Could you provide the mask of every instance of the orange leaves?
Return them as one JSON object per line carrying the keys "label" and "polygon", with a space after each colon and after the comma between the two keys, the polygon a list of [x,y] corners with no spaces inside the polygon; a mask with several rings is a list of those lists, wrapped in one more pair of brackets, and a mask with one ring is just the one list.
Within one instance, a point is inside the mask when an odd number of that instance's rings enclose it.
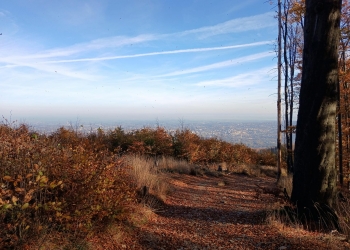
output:
{"label": "orange leaves", "polygon": [[298,23],[302,22],[303,18],[305,14],[305,0],[292,0],[291,2],[291,6],[289,10],[289,15],[290,13],[291,17],[290,21],[293,22],[298,22]]}
{"label": "orange leaves", "polygon": [[232,144],[215,138],[207,139],[201,138],[197,135],[188,130],[183,130],[181,131],[177,130],[174,136],[174,152],[177,157],[186,159],[192,163],[211,163],[226,162],[231,164],[240,162],[241,163],[256,163],[256,153],[252,150],[246,146],[242,144]]}
{"label": "orange leaves", "polygon": [[7,182],[9,182],[13,181],[12,177],[10,176],[4,176],[2,179]]}
{"label": "orange leaves", "polygon": [[146,147],[144,143],[144,142],[135,141],[129,146],[127,151],[134,154],[140,154],[142,155],[146,153]]}
{"label": "orange leaves", "polygon": [[350,171],[349,167],[350,157],[350,129],[350,83],[350,63],[348,51],[349,51],[350,41],[349,37],[350,29],[350,5],[348,0],[344,0],[342,5],[341,24],[341,37],[339,50],[340,54],[339,61],[339,77],[340,85],[339,83],[340,99],[339,107],[338,111],[341,115],[342,139],[343,150],[342,153],[342,160],[344,175],[345,177]]}
{"label": "orange leaves", "polygon": [[116,147],[118,153],[124,152],[141,155],[148,155],[157,156],[161,155],[166,156],[174,156],[178,158],[187,160],[191,163],[205,163],[222,162],[235,163],[239,162],[244,163],[255,163],[257,159],[256,154],[254,151],[243,145],[236,145],[213,138],[209,139],[201,138],[199,136],[188,129],[177,130],[173,133],[167,132],[164,128],[158,127],[155,129],[145,128],[127,133],[125,133],[120,127],[110,132],[105,140],[108,145],[113,145],[109,150],[114,151]]}
{"label": "orange leaves", "polygon": [[[42,225],[49,223],[52,228],[59,227],[68,230],[76,230],[75,225],[82,225],[81,233],[87,233],[92,224],[104,219],[109,220],[120,217],[124,205],[133,201],[134,192],[131,186],[131,182],[126,171],[120,167],[123,163],[121,159],[101,145],[96,149],[96,142],[74,132],[62,128],[49,137],[36,134],[33,140],[33,133],[29,133],[25,127],[11,128],[0,124],[0,150],[1,154],[0,161],[0,193],[0,228],[5,228],[9,224],[11,230],[0,230],[0,239],[19,233],[20,237],[12,237],[6,246],[20,248],[19,243],[24,242],[31,236],[37,235],[37,229]],[[3,241],[0,240],[0,249],[4,248]]]}
{"label": "orange leaves", "polygon": [[24,204],[25,203],[28,203],[33,197],[33,195],[35,191],[34,189],[30,189],[25,195],[23,199]]}

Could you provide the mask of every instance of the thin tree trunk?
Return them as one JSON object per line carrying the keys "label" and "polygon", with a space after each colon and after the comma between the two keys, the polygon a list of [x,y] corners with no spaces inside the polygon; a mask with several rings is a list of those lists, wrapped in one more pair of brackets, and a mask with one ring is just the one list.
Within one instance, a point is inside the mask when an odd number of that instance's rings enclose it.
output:
{"label": "thin tree trunk", "polygon": [[281,138],[281,65],[282,67],[281,58],[281,31],[282,27],[281,8],[281,0],[278,0],[278,87],[277,108],[277,163],[278,175],[277,179],[279,180],[282,174],[281,167]]}
{"label": "thin tree trunk", "polygon": [[289,109],[289,89],[288,85],[289,79],[289,75],[290,67],[287,53],[290,48],[291,44],[288,44],[288,24],[289,20],[288,17],[289,5],[289,1],[285,1],[284,6],[284,10],[283,17],[284,15],[283,24],[283,48],[284,70],[284,86],[285,118],[285,127],[286,149],[287,151],[286,154],[287,170],[289,173],[292,167],[291,164],[291,145],[289,129],[289,112],[291,112]]}
{"label": "thin tree trunk", "polygon": [[[338,86],[337,84],[338,92],[337,98],[338,110],[338,117],[337,121],[338,129],[338,155],[339,175],[339,182],[342,187],[343,185],[344,180],[343,169],[343,146],[342,127],[342,122],[341,103],[341,96],[340,81],[338,81]],[[344,73],[346,69],[345,60],[345,47],[343,43],[342,44],[341,63],[342,70]]]}
{"label": "thin tree trunk", "polygon": [[289,133],[290,141],[289,156],[289,162],[290,166],[288,170],[289,170],[290,173],[293,173],[293,163],[294,165],[293,158],[293,128],[292,130],[293,125],[294,99],[294,77],[295,67],[296,47],[295,40],[292,38],[294,40],[290,40],[293,42],[292,47],[291,49],[290,47],[290,64],[291,68],[290,73],[290,99],[289,104],[290,106],[289,111],[290,109],[289,118],[289,128],[290,128],[288,132]]}

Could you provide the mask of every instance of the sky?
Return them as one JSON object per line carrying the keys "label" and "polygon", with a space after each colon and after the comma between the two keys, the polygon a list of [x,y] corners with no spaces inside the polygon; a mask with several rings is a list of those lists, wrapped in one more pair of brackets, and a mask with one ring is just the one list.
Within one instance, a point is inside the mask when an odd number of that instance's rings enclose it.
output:
{"label": "sky", "polygon": [[27,122],[42,121],[62,121],[79,119],[86,122],[129,120],[165,120],[169,119],[200,120],[276,120],[277,79],[275,46],[277,35],[277,26],[274,6],[265,0],[247,0],[243,1],[219,0],[64,0],[57,1],[35,0],[2,1],[0,8],[0,116]]}

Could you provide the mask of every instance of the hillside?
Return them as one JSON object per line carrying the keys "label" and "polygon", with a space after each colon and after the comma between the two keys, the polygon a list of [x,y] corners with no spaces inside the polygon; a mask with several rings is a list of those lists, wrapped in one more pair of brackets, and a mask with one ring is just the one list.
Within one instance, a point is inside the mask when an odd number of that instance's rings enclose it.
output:
{"label": "hillside", "polygon": [[[221,177],[212,177],[171,174],[166,176],[171,184],[171,192],[167,198],[165,204],[160,205],[147,215],[147,221],[137,221],[131,233],[125,233],[116,232],[101,238],[91,240],[96,240],[93,245],[95,249],[321,249],[349,249],[350,244],[341,241],[337,234],[325,234],[307,231],[296,225],[287,227],[268,213],[274,207],[278,207],[282,201],[282,196],[276,196],[272,193],[266,193],[256,186],[258,185],[265,190],[275,190],[275,180],[269,177],[251,177],[244,175],[228,175]],[[108,237],[108,241],[104,240]]]}
{"label": "hillside", "polygon": [[[118,128],[113,131],[99,131],[95,134],[84,135],[62,127],[50,135],[41,135],[24,125],[17,126],[1,125],[0,130],[0,229],[0,249],[9,249],[194,249],[348,249],[350,245],[344,241],[345,237],[336,232],[317,233],[303,230],[300,223],[286,221],[275,212],[288,205],[276,183],[276,168],[265,165],[275,159],[270,151],[257,152],[243,145],[233,145],[214,139],[204,139],[186,130],[170,135],[161,127],[154,130],[146,128],[128,133]],[[348,214],[344,214],[342,222],[346,221]],[[220,164],[222,171],[217,171]]]}

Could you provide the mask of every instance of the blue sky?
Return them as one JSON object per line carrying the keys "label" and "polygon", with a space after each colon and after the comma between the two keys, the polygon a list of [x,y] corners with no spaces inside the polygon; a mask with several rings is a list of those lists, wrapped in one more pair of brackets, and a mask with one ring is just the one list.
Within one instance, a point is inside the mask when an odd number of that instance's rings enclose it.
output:
{"label": "blue sky", "polygon": [[277,32],[274,8],[266,0],[247,0],[243,1],[221,0],[212,1],[200,0],[64,0],[57,1],[36,0],[3,1],[0,8],[0,115],[26,121],[73,120],[77,118],[86,122],[145,119],[150,120],[182,119],[189,120],[276,120],[276,57],[274,48]]}

